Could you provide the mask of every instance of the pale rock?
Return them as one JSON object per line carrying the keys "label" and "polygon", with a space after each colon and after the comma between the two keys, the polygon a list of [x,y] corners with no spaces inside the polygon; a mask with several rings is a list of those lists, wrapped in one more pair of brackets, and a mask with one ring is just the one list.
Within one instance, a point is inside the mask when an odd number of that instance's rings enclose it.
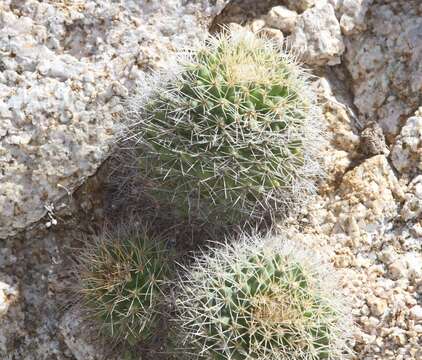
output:
{"label": "pale rock", "polygon": [[393,147],[391,155],[392,162],[394,166],[400,174],[414,174],[418,172],[422,172],[422,117],[416,116],[409,117],[402,129]]}
{"label": "pale rock", "polygon": [[335,149],[347,152],[351,155],[353,155],[359,146],[360,142],[359,136],[353,123],[356,120],[350,108],[339,101],[334,94],[341,91],[341,89],[335,88],[325,77],[321,77],[315,84],[316,91],[324,100],[324,106],[323,110],[324,116],[327,122],[327,129],[330,135],[330,142]]}
{"label": "pale rock", "polygon": [[341,9],[338,11],[342,13],[340,20],[340,24],[343,34],[349,35],[364,31],[366,28],[365,15],[374,0],[344,0],[337,6]]}
{"label": "pale rock", "polygon": [[404,259],[398,259],[389,265],[388,269],[390,274],[393,279],[397,280],[403,278],[407,278],[408,272],[407,265]]}
{"label": "pale rock", "polygon": [[266,21],[262,19],[258,19],[253,21],[250,27],[253,32],[258,32],[264,28],[266,24]]}
{"label": "pale rock", "polygon": [[379,256],[378,256],[380,260],[384,263],[388,265],[395,261],[397,259],[398,255],[393,246],[390,245],[383,249]]}
{"label": "pale rock", "polygon": [[385,157],[381,155],[377,155],[370,158],[344,175],[337,194],[336,200],[331,203],[329,209],[335,215],[336,223],[334,227],[334,231],[339,232],[344,232],[354,237],[364,235],[376,234],[380,231],[398,214],[399,204],[396,200],[404,197],[403,191],[389,164]]}
{"label": "pale rock", "polygon": [[422,279],[422,253],[410,252],[404,256],[404,260],[406,263],[408,271],[408,275],[410,279]]}
{"label": "pale rock", "polygon": [[0,282],[0,318],[7,313],[8,310],[11,304],[17,299],[18,295],[18,291],[13,287],[1,281]]}
{"label": "pale rock", "polygon": [[323,2],[307,10],[298,17],[296,25],[288,39],[291,46],[302,54],[304,62],[311,65],[335,65],[340,63],[340,57],[343,53],[345,49],[341,33],[340,27],[333,8],[331,4]]}
{"label": "pale rock", "polygon": [[261,34],[278,43],[283,44],[284,40],[284,36],[282,32],[280,30],[266,27],[260,31],[260,35]]}
{"label": "pale rock", "polygon": [[267,15],[265,19],[267,25],[273,28],[279,29],[285,34],[290,34],[293,30],[297,22],[298,14],[294,11],[292,11],[287,8],[283,6],[276,6],[271,9]]}
{"label": "pale rock", "polygon": [[76,360],[98,360],[103,359],[104,354],[99,347],[94,345],[95,343],[89,339],[86,334],[86,328],[81,319],[81,315],[79,311],[71,309],[63,316],[60,326],[60,331],[65,343]]}
{"label": "pale rock", "polygon": [[422,324],[422,306],[418,305],[414,306],[410,309],[410,318]]}
{"label": "pale rock", "polygon": [[[422,27],[422,18],[420,14],[419,0],[410,0],[405,2],[375,2],[370,5],[370,16],[365,16],[364,25],[368,29],[364,32],[346,36],[344,41],[347,49],[344,56],[344,62],[351,75],[351,83],[354,96],[354,101],[359,111],[360,117],[363,121],[376,121],[382,127],[389,142],[393,142],[395,136],[399,131],[403,117],[408,116],[422,103],[422,37],[420,36]],[[345,2],[365,10],[367,2],[351,0]]]}
{"label": "pale rock", "polygon": [[94,173],[108,156],[110,147],[119,128],[120,104],[137,82],[142,81],[145,70],[164,67],[173,52],[183,47],[192,45],[207,36],[209,23],[224,7],[227,0],[186,2],[182,0],[154,1],[147,0],[116,2],[105,0],[93,2],[89,1],[41,2],[35,0],[21,1],[0,1],[0,52],[1,56],[0,91],[0,238],[11,236],[47,215],[46,206],[66,196],[79,186],[82,181]]}
{"label": "pale rock", "polygon": [[405,202],[400,212],[401,217],[406,221],[417,219],[422,213],[422,175],[418,175],[408,185],[405,197]]}

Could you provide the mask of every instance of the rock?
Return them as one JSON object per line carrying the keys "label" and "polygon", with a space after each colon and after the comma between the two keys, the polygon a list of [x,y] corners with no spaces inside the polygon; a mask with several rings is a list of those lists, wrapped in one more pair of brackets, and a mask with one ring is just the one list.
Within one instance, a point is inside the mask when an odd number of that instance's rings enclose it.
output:
{"label": "rock", "polygon": [[64,339],[64,341],[70,350],[76,360],[100,360],[104,358],[104,354],[98,343],[96,343],[87,337],[87,332],[89,332],[82,322],[80,312],[74,309],[70,309],[63,317],[60,326],[60,332]]}
{"label": "rock", "polygon": [[0,318],[7,313],[8,310],[10,305],[17,299],[18,293],[16,289],[5,283],[0,281]]}
{"label": "rock", "polygon": [[397,259],[398,255],[393,246],[390,245],[388,246],[382,250],[378,257],[384,264],[389,265],[395,261]]}
{"label": "rock", "polygon": [[422,172],[422,117],[416,116],[408,118],[408,119],[402,129],[392,149],[391,158],[394,166],[400,174],[414,175],[419,172]]}
{"label": "rock", "polygon": [[410,318],[414,320],[419,323],[422,323],[422,306],[418,305],[414,306],[410,309]]}
{"label": "rock", "polygon": [[398,259],[389,265],[389,272],[392,278],[395,280],[406,278],[408,273],[406,263],[403,259]]}
{"label": "rock", "polygon": [[[354,102],[363,121],[374,121],[380,124],[389,142],[394,142],[394,137],[398,132],[403,118],[409,116],[422,104],[422,39],[420,35],[422,30],[422,18],[420,14],[420,0],[410,0],[399,2],[374,2],[370,7],[370,16],[366,16],[364,22],[367,28],[365,32],[347,36],[343,39],[347,49],[344,56],[344,62],[350,72],[352,89],[354,94]],[[366,2],[351,0],[350,3],[360,3],[364,11]]]}
{"label": "rock", "polygon": [[271,9],[265,19],[267,26],[281,30],[285,34],[290,34],[293,30],[295,26],[297,21],[298,15],[295,11],[292,11],[283,6],[276,6]]}
{"label": "rock", "polygon": [[340,57],[343,53],[345,49],[341,33],[340,26],[334,12],[332,5],[325,2],[318,2],[315,7],[309,9],[304,12],[298,17],[296,25],[288,39],[289,44],[303,55],[303,61],[308,64],[313,65],[335,65],[340,63]]}
{"label": "rock", "polygon": [[411,253],[407,253],[404,257],[408,270],[408,278],[411,280],[421,280],[422,278],[422,253],[410,252]]}
{"label": "rock", "polygon": [[261,30],[260,34],[276,41],[281,44],[284,42],[284,37],[283,33],[279,30],[278,29],[268,28],[266,27]]}
{"label": "rock", "polygon": [[365,16],[367,12],[373,1],[374,0],[343,0],[340,7],[340,11],[342,14],[340,20],[340,24],[343,34],[349,35],[364,31],[366,28]]}
{"label": "rock", "polygon": [[111,142],[118,127],[118,118],[122,108],[119,104],[124,96],[130,91],[146,69],[164,66],[170,54],[206,36],[208,25],[213,16],[219,12],[227,1],[223,0],[212,1],[204,0],[186,3],[182,0],[171,0],[164,2],[156,0],[113,2],[107,0],[95,2],[41,2],[34,0],[16,2],[0,1],[0,52],[4,69],[0,74],[0,239],[10,236],[40,219],[49,212],[50,205],[70,193],[87,177],[95,172],[108,155]]}
{"label": "rock", "polygon": [[303,12],[308,9],[315,5],[316,1],[317,0],[287,0],[286,3],[288,8],[294,10],[298,12]]}
{"label": "rock", "polygon": [[337,231],[343,231],[352,236],[360,236],[360,234],[367,236],[382,230],[387,224],[390,221],[398,215],[399,203],[396,199],[402,199],[404,196],[403,191],[389,164],[385,157],[381,155],[378,155],[370,158],[344,175],[337,194],[336,199],[330,206],[330,210],[334,215],[336,219],[336,225]]}
{"label": "rock", "polygon": [[407,188],[407,191],[405,195],[405,202],[401,210],[400,214],[403,220],[407,221],[411,220],[416,219],[422,214],[422,175],[418,175],[410,182]]}
{"label": "rock", "polygon": [[368,305],[373,315],[378,317],[382,316],[388,307],[387,301],[383,299],[377,297],[373,297],[368,299]]}
{"label": "rock", "polygon": [[261,19],[258,19],[253,21],[250,27],[253,32],[258,32],[264,28],[266,24],[265,20]]}

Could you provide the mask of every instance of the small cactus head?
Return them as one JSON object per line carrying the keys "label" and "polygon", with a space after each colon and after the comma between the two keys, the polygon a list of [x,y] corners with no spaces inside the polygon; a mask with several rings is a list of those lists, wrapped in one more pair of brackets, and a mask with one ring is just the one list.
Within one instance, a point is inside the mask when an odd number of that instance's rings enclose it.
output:
{"label": "small cactus head", "polygon": [[149,191],[160,201],[172,202],[182,213],[232,223],[249,217],[260,218],[291,207],[293,203],[298,204],[305,193],[314,192],[313,179],[320,174],[319,149],[323,140],[320,113],[306,73],[287,52],[271,40],[262,38],[246,30],[227,31],[210,39],[201,47],[179,58],[175,67],[167,70],[168,74],[149,79],[128,102],[126,114],[129,124],[127,137],[135,141],[138,152],[138,165],[142,174],[148,179]]}
{"label": "small cactus head", "polygon": [[325,269],[315,261],[315,256],[289,243],[282,243],[280,238],[266,239],[262,244],[253,237],[244,239],[240,243],[215,250],[199,259],[183,283],[180,297],[178,303],[180,310],[180,321],[185,337],[185,343],[193,346],[195,351],[207,359],[230,360],[256,359],[263,360],[302,360],[341,359],[343,351],[347,351],[344,341],[349,323],[343,300],[336,289],[335,284],[329,281],[332,277],[330,268]]}
{"label": "small cactus head", "polygon": [[79,258],[79,287],[83,300],[84,309],[90,319],[94,320],[99,326],[101,333],[117,340],[125,340],[131,343],[148,340],[152,334],[159,318],[158,313],[158,308],[162,298],[162,291],[168,275],[168,265],[164,243],[149,234],[147,227],[136,230],[120,230],[113,233],[104,233],[96,237],[95,241],[85,249]]}

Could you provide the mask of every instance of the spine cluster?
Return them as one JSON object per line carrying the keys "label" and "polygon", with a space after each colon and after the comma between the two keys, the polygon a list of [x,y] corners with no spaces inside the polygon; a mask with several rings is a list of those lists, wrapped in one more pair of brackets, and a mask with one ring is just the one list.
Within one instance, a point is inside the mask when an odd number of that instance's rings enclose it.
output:
{"label": "spine cluster", "polygon": [[314,181],[321,173],[319,162],[319,150],[323,141],[320,111],[309,83],[309,76],[286,51],[271,41],[246,31],[226,32],[216,37],[212,37],[199,49],[179,57],[171,71],[173,76],[158,74],[149,89],[144,83],[130,99],[126,114],[129,130],[128,136],[137,151],[137,165],[141,174],[145,177],[148,190],[160,202],[170,202],[185,216],[196,216],[206,220],[227,223],[237,223],[247,218],[258,218],[280,214],[305,200],[304,195],[314,192]]}
{"label": "spine cluster", "polygon": [[185,343],[188,347],[193,345],[193,351],[209,359],[272,359],[283,360],[310,359],[314,360],[327,359],[341,359],[343,351],[348,351],[344,341],[347,337],[350,324],[344,302],[336,287],[337,283],[333,279],[333,270],[327,265],[315,260],[315,255],[290,242],[284,242],[282,237],[269,238],[263,239],[257,236],[245,237],[238,242],[210,252],[204,255],[190,268],[182,282],[178,306],[180,310],[180,320],[185,336]]}
{"label": "spine cluster", "polygon": [[[282,213],[301,203],[315,188],[314,181],[321,173],[319,158],[324,139],[320,111],[310,85],[310,77],[287,52],[273,42],[245,30],[228,31],[211,38],[200,48],[180,56],[167,73],[153,76],[130,99],[126,107],[127,128],[125,146],[129,144],[135,156],[136,167],[144,180],[143,188],[159,202],[172,206],[184,217],[198,217],[211,223],[238,224],[270,216],[274,220]],[[329,264],[298,245],[300,239],[287,240],[283,233],[277,236],[242,235],[239,240],[221,247],[210,249],[195,259],[180,278],[174,311],[186,352],[193,352],[197,358],[216,360],[341,360],[350,352],[346,344],[351,324],[332,269]],[[108,336],[133,342],[148,340],[156,329],[161,305],[169,298],[170,263],[163,241],[143,229],[101,234],[87,247],[80,260],[80,285],[85,307]]]}

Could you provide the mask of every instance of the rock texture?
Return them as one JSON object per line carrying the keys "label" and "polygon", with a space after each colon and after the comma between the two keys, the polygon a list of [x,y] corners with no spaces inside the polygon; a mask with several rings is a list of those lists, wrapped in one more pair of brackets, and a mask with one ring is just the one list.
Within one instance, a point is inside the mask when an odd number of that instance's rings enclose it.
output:
{"label": "rock texture", "polygon": [[40,2],[33,0],[22,2],[5,0],[0,5],[0,238],[12,235],[47,214],[49,206],[72,190],[88,176],[93,174],[107,156],[110,142],[116,130],[118,116],[122,108],[120,104],[122,97],[126,96],[144,70],[164,65],[168,54],[204,36],[206,23],[224,6],[224,1],[220,0],[211,5],[208,1],[184,2],[180,0],[165,1],[101,1],[97,2],[67,1]]}
{"label": "rock texture", "polygon": [[314,65],[335,65],[340,63],[340,57],[343,53],[345,49],[342,37],[339,23],[335,15],[334,7],[327,2],[317,2],[315,6],[310,8],[305,11],[298,17],[296,26],[293,30],[291,35],[288,40],[292,47],[302,54],[304,60],[307,64]]}
{"label": "rock texture", "polygon": [[[353,17],[352,24],[365,23],[367,30],[348,37],[344,40],[347,50],[345,54],[345,63],[352,77],[352,86],[355,97],[354,101],[364,121],[374,120],[379,123],[390,140],[399,132],[401,123],[419,107],[422,102],[422,65],[421,61],[422,51],[422,6],[419,0],[399,1],[383,1],[377,0],[370,6],[371,16],[364,17],[365,20],[360,20],[361,16]],[[358,13],[362,14],[367,13],[364,6]],[[348,28],[359,29],[363,27],[348,25]]]}
{"label": "rock texture", "polygon": [[[0,248],[0,359],[19,359],[101,359],[102,351],[87,335],[81,324],[81,317],[71,309],[62,310],[74,277],[66,265],[72,249],[103,223],[105,208],[103,179],[108,175],[100,171],[72,196],[53,206],[49,203],[67,193],[59,184],[70,190],[83,178],[94,172],[106,155],[110,140],[115,132],[120,99],[129,91],[145,69],[164,66],[166,56],[180,44],[192,42],[203,33],[201,16],[219,12],[222,2],[212,5],[199,1],[136,1],[127,0],[86,2],[72,1],[6,1],[0,3],[0,237],[11,234],[47,213],[47,219],[37,227],[3,241]],[[237,0],[221,14],[219,23],[237,22],[276,39],[296,42],[306,61],[321,78],[314,84],[322,102],[330,140],[325,157],[327,176],[321,183],[320,192],[300,215],[280,225],[301,232],[305,240],[318,239],[312,245],[325,251],[344,278],[342,289],[350,299],[357,328],[353,330],[354,360],[422,360],[422,193],[421,136],[422,75],[422,6],[419,0],[398,1],[376,0],[301,0],[271,1]],[[137,358],[157,360],[156,352],[149,357],[139,351]]]}
{"label": "rock texture", "polygon": [[418,116],[413,116],[407,120],[395,142],[393,147],[391,156],[394,167],[401,173],[410,174],[422,173],[422,117]]}

